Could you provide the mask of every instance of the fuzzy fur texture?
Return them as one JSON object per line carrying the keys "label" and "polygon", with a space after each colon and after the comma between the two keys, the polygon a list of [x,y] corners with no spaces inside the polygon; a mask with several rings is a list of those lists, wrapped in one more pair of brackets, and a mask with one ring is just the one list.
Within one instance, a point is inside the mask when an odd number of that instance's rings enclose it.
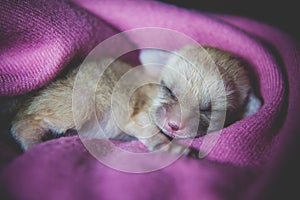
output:
{"label": "fuzzy fur texture", "polygon": [[[153,118],[155,122],[159,127],[170,135],[174,134],[182,138],[193,137],[206,134],[208,132],[216,131],[231,123],[242,118],[245,112],[245,107],[248,102],[248,97],[251,91],[250,83],[245,64],[242,60],[230,53],[213,47],[186,46],[169,57],[163,64],[170,67],[162,69],[161,76],[162,86],[158,93],[158,97],[154,100],[152,112]],[[168,124],[175,124],[179,130],[173,131]]]}
{"label": "fuzzy fur texture", "polygon": [[[298,192],[298,187],[290,179],[297,180],[299,155],[295,152],[299,151],[300,143],[299,125],[300,111],[299,103],[300,95],[299,69],[300,65],[299,47],[296,42],[278,29],[247,18],[214,13],[198,12],[149,0],[106,0],[46,1],[33,0],[29,1],[17,1],[1,0],[0,17],[1,30],[0,77],[1,95],[23,94],[44,85],[69,63],[84,55],[101,41],[118,32],[134,28],[153,27],[160,27],[178,31],[191,37],[197,42],[232,52],[250,63],[257,78],[254,88],[260,93],[263,104],[258,112],[223,129],[218,142],[206,157],[201,161],[182,157],[169,166],[151,173],[138,174],[122,173],[99,162],[91,156],[77,136],[61,138],[42,143],[22,154],[16,154],[15,148],[6,140],[1,140],[1,164],[0,187],[7,195],[7,199],[42,199],[46,200],[59,199],[122,199],[126,200],[155,199],[235,199],[251,200],[256,199],[275,199],[280,196],[284,199],[293,199]],[[114,143],[117,147],[133,152],[148,152],[139,141],[135,141]],[[193,139],[193,148],[205,149],[204,142],[209,135]],[[161,156],[161,159],[142,163],[145,168],[171,157],[167,154]],[[111,152],[105,151],[104,156],[113,156]],[[6,132],[1,128],[1,136]],[[112,26],[116,27],[115,31],[111,31]]]}
{"label": "fuzzy fur texture", "polygon": [[[162,68],[160,74],[161,85],[149,84],[137,90],[131,98],[129,112],[129,120],[124,122],[122,127],[118,127],[112,116],[112,106],[122,105],[115,111],[126,119],[124,107],[128,105],[125,96],[128,92],[125,87],[114,98],[116,104],[112,105],[111,101],[114,88],[121,77],[133,67],[121,61],[114,61],[108,58],[97,62],[89,62],[87,67],[77,78],[77,91],[85,97],[85,89],[79,86],[84,84],[86,88],[94,88],[92,80],[93,76],[97,76],[108,63],[113,62],[105,71],[98,83],[95,92],[95,100],[91,95],[87,100],[81,99],[75,101],[82,102],[79,107],[72,107],[72,101],[74,86],[78,68],[68,73],[66,77],[57,80],[28,98],[21,107],[12,123],[12,134],[25,150],[41,142],[46,133],[62,134],[71,129],[81,129],[88,123],[93,114],[93,105],[95,105],[97,118],[102,125],[106,135],[95,135],[96,138],[109,138],[113,139],[124,138],[122,130],[127,134],[136,137],[152,151],[165,146],[167,151],[178,153],[182,153],[186,147],[175,144],[169,145],[169,139],[159,131],[162,131],[171,136],[176,135],[183,138],[190,138],[206,134],[207,132],[219,130],[223,127],[224,121],[228,123],[240,118],[244,110],[250,89],[249,80],[241,61],[230,53],[211,47],[186,46],[167,59],[166,66]],[[138,76],[130,80],[143,79],[142,73]],[[74,122],[74,111],[77,117],[77,127]],[[172,130],[171,123],[178,127],[178,130]],[[226,119],[222,120],[222,113],[226,115]],[[172,70],[168,70],[167,66],[171,66]],[[213,125],[208,129],[210,123]]]}

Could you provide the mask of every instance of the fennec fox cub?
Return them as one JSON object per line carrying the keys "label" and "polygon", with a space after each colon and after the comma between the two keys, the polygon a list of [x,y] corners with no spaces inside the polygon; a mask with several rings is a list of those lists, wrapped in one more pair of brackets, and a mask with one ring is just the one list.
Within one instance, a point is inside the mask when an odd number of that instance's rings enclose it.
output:
{"label": "fennec fox cub", "polygon": [[[171,153],[191,155],[196,154],[194,150],[174,142],[170,143],[170,137],[177,136],[183,138],[189,138],[206,134],[211,120],[217,123],[210,125],[209,131],[215,131],[220,129],[218,122],[218,114],[212,115],[213,109],[226,112],[225,125],[257,111],[261,102],[252,94],[249,78],[242,61],[231,53],[212,47],[187,46],[175,52],[186,58],[188,62],[180,56],[168,55],[160,50],[142,50],[140,56],[141,63],[147,65],[147,61],[151,60],[167,66],[171,66],[171,71],[162,66],[158,73],[160,84],[147,84],[135,91],[128,102],[122,102],[122,98],[118,99],[120,105],[129,106],[129,117],[122,128],[116,127],[116,122],[105,121],[103,130],[107,133],[103,138],[118,139],[126,135],[133,136],[142,142],[150,151],[163,150]],[[81,128],[75,126],[72,109],[80,113],[80,119],[79,126],[83,126],[89,120],[90,114],[88,110],[77,107],[72,107],[72,98],[73,88],[78,68],[77,68],[67,74],[66,78],[58,79],[29,97],[21,106],[12,122],[11,132],[15,139],[20,143],[23,150],[27,150],[33,146],[41,142],[44,135],[49,132],[56,134],[64,134],[67,130]],[[107,119],[107,113],[111,113],[111,97],[116,84],[122,76],[133,67],[120,60],[113,61],[109,57],[97,63],[89,63],[89,70],[97,72],[99,67],[103,67],[107,63],[113,62],[104,72],[95,92],[95,106],[97,117],[100,122]],[[219,98],[220,84],[224,85],[225,90],[226,104],[224,104],[224,98]],[[219,76],[211,69],[209,62],[214,62],[218,68]],[[199,104],[192,104],[191,100],[196,98]],[[88,85],[89,79],[88,75],[85,79]],[[84,70],[81,76],[85,76]]]}

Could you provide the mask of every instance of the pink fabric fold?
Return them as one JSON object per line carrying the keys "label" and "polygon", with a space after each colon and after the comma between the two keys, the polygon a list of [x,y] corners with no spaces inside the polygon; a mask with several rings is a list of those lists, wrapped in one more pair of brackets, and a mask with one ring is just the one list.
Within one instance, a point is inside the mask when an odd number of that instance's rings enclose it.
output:
{"label": "pink fabric fold", "polygon": [[[133,174],[116,171],[100,163],[87,152],[77,136],[61,138],[43,143],[3,164],[1,176],[1,185],[5,194],[14,199],[163,199],[268,199],[264,189],[270,187],[272,178],[278,171],[291,144],[296,145],[294,141],[299,138],[298,121],[300,114],[298,103],[300,99],[300,85],[299,81],[300,69],[299,49],[296,42],[280,31],[269,26],[246,18],[196,12],[153,1],[128,0],[48,1],[35,1],[23,2],[3,1],[0,12],[0,95],[13,95],[25,93],[42,86],[49,82],[65,67],[88,54],[88,52],[100,42],[117,33],[134,28],[153,27],[167,28],[185,34],[201,44],[210,45],[233,52],[248,61],[257,75],[259,91],[263,99],[263,106],[255,115],[241,120],[222,130],[220,138],[210,153],[202,161],[183,157],[167,167],[154,172],[143,174]],[[138,141],[114,144],[124,149],[138,152],[143,149]],[[193,143],[194,148],[200,148],[204,138],[196,138]],[[138,38],[130,38],[134,44]]]}

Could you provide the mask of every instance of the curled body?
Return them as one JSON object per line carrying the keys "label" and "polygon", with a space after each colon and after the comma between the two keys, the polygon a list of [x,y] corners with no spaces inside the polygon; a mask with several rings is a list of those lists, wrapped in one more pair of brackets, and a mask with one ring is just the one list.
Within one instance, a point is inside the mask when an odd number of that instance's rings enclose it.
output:
{"label": "curled body", "polygon": [[[260,105],[258,98],[254,96],[254,103],[249,102],[250,97],[253,96],[248,75],[240,59],[228,52],[213,47],[187,46],[178,51],[171,55],[159,50],[141,50],[140,59],[144,67],[143,76],[147,74],[158,77],[160,84],[149,83],[137,89],[130,98],[130,102],[124,102],[126,98],[121,97],[128,92],[123,90],[123,94],[114,96],[120,107],[119,116],[123,116],[124,107],[129,105],[129,116],[121,124],[120,128],[111,116],[112,108],[111,99],[114,89],[120,78],[132,69],[130,65],[124,62],[108,58],[99,62],[89,63],[90,72],[82,73],[84,84],[89,84],[89,74],[97,74],[100,68],[109,62],[113,62],[104,72],[96,87],[95,98],[82,103],[95,105],[97,118],[104,128],[106,135],[97,138],[124,139],[128,135],[138,139],[151,151],[162,149],[175,154],[193,154],[194,150],[185,147],[174,142],[170,143],[170,139],[166,135],[173,137],[188,138],[204,135],[208,132],[219,130],[225,125],[252,114],[257,111]],[[56,80],[23,102],[12,123],[11,133],[25,151],[40,142],[46,133],[62,134],[71,129],[80,129],[88,122],[92,114],[89,109],[75,107],[72,103],[72,96],[78,68],[67,74],[66,78]],[[147,67],[148,61],[162,64],[161,70],[149,71]],[[76,126],[73,118],[74,108],[79,115]],[[253,104],[251,111],[247,110],[248,104]],[[212,65],[217,66],[213,71]]]}

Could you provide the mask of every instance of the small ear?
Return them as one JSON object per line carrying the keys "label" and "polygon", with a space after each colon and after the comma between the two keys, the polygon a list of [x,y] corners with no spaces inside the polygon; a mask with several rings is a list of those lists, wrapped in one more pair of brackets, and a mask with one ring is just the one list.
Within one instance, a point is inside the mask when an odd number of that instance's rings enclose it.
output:
{"label": "small ear", "polygon": [[151,76],[154,77],[160,77],[161,71],[168,61],[170,56],[172,55],[171,52],[166,51],[157,49],[142,49],[139,56],[140,61],[144,67],[146,73]]}
{"label": "small ear", "polygon": [[244,117],[247,117],[252,115],[256,113],[262,105],[262,102],[252,91],[249,97],[249,99],[246,109],[246,113],[245,111]]}
{"label": "small ear", "polygon": [[169,58],[172,54],[172,53],[167,51],[156,49],[144,49],[142,50],[141,50],[139,58],[141,62],[143,65],[156,64],[165,65],[167,62]]}

